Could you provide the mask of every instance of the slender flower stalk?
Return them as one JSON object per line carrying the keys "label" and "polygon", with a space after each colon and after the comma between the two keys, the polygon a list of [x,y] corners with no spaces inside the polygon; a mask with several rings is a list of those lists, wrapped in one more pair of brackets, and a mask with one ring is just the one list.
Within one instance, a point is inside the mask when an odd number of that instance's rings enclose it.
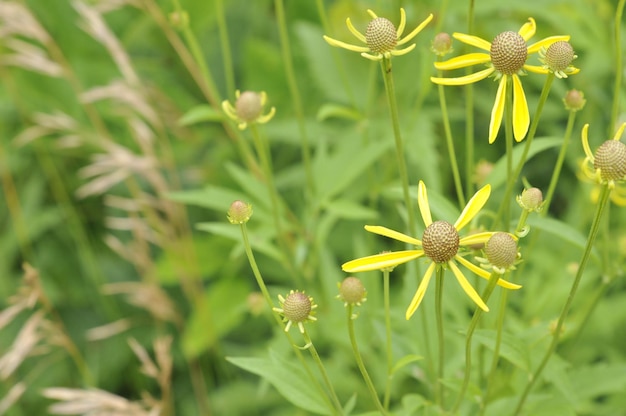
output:
{"label": "slender flower stalk", "polygon": [[383,403],[385,409],[389,409],[391,390],[391,384],[393,376],[393,363],[392,340],[391,322],[390,303],[390,269],[383,269],[383,296],[385,320],[386,338],[385,346],[387,366],[387,379]]}
{"label": "slender flower stalk", "polygon": [[380,401],[375,387],[368,373],[359,350],[355,334],[354,327],[353,311],[354,305],[350,303],[348,304],[346,309],[348,329],[351,344],[356,362],[369,391],[371,398],[381,415],[389,415],[386,409]]}
{"label": "slender flower stalk", "polygon": [[231,94],[230,99],[234,98],[232,95],[235,90],[234,72],[233,68],[232,57],[225,14],[224,9],[224,0],[216,0],[215,4],[216,12],[216,18],[218,27],[224,70],[224,74],[227,91]]}
{"label": "slender flower stalk", "polygon": [[622,82],[623,74],[621,69],[623,68],[622,57],[621,35],[622,19],[624,9],[626,2],[626,0],[619,0],[616,10],[614,24],[614,40],[613,40],[615,55],[615,63],[614,68],[618,68],[615,72],[614,81],[613,99],[610,123],[609,124],[609,134],[613,130],[617,120],[620,104],[620,99],[622,91]]}
{"label": "slender flower stalk", "polygon": [[543,215],[546,215],[552,200],[559,178],[571,137],[577,111],[570,110],[566,129],[564,135],[563,141],[557,160],[553,169],[553,172],[545,199],[544,211],[542,211]]}
{"label": "slender flower stalk", "polygon": [[444,346],[445,344],[443,318],[443,291],[444,269],[439,267],[436,272],[435,310],[437,330],[438,350],[438,355],[437,378],[435,388],[435,401],[442,410],[444,407],[444,389],[443,382],[445,366],[445,351]]}
{"label": "slender flower stalk", "polygon": [[601,222],[602,215],[607,204],[609,196],[611,190],[609,185],[605,184],[602,189],[601,193],[592,224],[578,269],[570,290],[566,303],[564,305],[555,327],[552,333],[552,339],[549,346],[540,363],[532,374],[530,375],[528,383],[522,392],[512,415],[518,415],[521,413],[529,394],[537,381],[539,380],[542,373],[550,359],[556,350],[563,328],[564,323],[571,307],[592,250],[593,245]]}

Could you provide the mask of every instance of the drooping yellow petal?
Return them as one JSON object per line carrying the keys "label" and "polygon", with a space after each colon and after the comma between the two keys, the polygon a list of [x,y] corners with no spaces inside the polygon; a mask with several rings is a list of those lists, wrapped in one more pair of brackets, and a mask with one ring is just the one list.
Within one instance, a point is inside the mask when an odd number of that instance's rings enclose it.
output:
{"label": "drooping yellow petal", "polygon": [[569,35],[556,35],[558,36],[553,36],[545,38],[531,45],[527,49],[529,54],[535,53],[539,51],[543,47],[548,48],[552,44],[558,41],[569,41],[570,37]]}
{"label": "drooping yellow petal", "polygon": [[491,58],[489,54],[481,53],[472,53],[463,55],[441,62],[435,62],[434,65],[436,69],[443,70],[449,70],[461,68],[478,64],[483,64],[491,61]]}
{"label": "drooping yellow petal", "polygon": [[542,66],[538,66],[525,64],[523,67],[523,69],[529,72],[540,74],[547,74],[551,71],[550,70]]}
{"label": "drooping yellow petal", "polygon": [[[455,259],[460,263],[472,272],[484,279],[489,279],[491,274],[490,272],[475,265],[466,259],[456,254]],[[514,290],[520,289],[522,286],[499,278],[497,284],[502,287],[507,289]]]}
{"label": "drooping yellow petal", "polygon": [[418,258],[424,255],[423,250],[409,250],[403,251],[385,253],[364,257],[347,262],[342,265],[342,270],[351,273],[363,272],[382,269],[396,266]]}
{"label": "drooping yellow petal", "polygon": [[400,8],[400,23],[397,29],[396,34],[396,38],[399,40],[404,30],[406,23],[406,14],[404,8]]}
{"label": "drooping yellow petal", "polygon": [[416,46],[416,44],[413,44],[403,49],[395,49],[389,52],[392,56],[401,56],[406,54],[413,50]]}
{"label": "drooping yellow petal", "polygon": [[403,38],[398,40],[397,46],[398,45],[399,46],[404,44],[408,42],[413,39],[416,35],[420,33],[429,22],[433,19],[433,15],[431,13],[420,25],[410,33]]}
{"label": "drooping yellow petal", "polygon": [[366,225],[365,230],[372,233],[380,235],[413,245],[420,246],[422,245],[422,242],[418,239],[409,236],[404,234],[382,226],[378,226]]}
{"label": "drooping yellow petal", "polygon": [[459,244],[461,246],[472,246],[486,243],[487,240],[497,232],[480,232],[482,233],[477,233],[466,236],[460,239]]}
{"label": "drooping yellow petal", "polygon": [[405,316],[407,320],[411,317],[419,306],[425,294],[434,271],[438,265],[433,262],[427,269],[409,306],[407,309]]}
{"label": "drooping yellow petal", "polygon": [[522,85],[518,75],[514,74],[512,77],[513,81],[513,127],[514,137],[517,142],[522,141],[526,135],[529,127],[530,121],[528,106]]}
{"label": "drooping yellow petal", "polygon": [[332,46],[339,47],[350,50],[356,52],[368,52],[370,51],[369,47],[352,45],[329,37],[325,35],[323,37],[325,41],[331,45]]}
{"label": "drooping yellow petal", "polygon": [[366,43],[366,39],[365,35],[364,35],[354,27],[349,17],[346,20],[346,24],[349,30],[355,37],[361,41],[361,42]]}
{"label": "drooping yellow petal", "polygon": [[467,295],[482,309],[486,312],[490,310],[480,297],[476,291],[467,280],[461,271],[456,265],[453,261],[449,261],[448,265],[453,272],[457,280]]}
{"label": "drooping yellow petal", "polygon": [[464,209],[457,220],[454,225],[454,226],[458,232],[473,219],[476,214],[480,211],[487,201],[490,195],[491,187],[489,183],[475,193],[473,197],[469,200]]}
{"label": "drooping yellow petal", "polygon": [[432,224],[432,218],[431,214],[428,200],[426,187],[424,183],[420,180],[418,187],[418,206],[423,220],[426,227]]}
{"label": "drooping yellow petal", "polygon": [[368,9],[367,12],[372,18],[373,19],[375,19],[379,17],[370,9]]}
{"label": "drooping yellow petal", "polygon": [[477,82],[486,78],[496,70],[492,67],[481,71],[465,76],[454,78],[444,78],[432,77],[430,78],[431,82],[441,85],[448,85],[453,86],[464,85],[473,83]]}
{"label": "drooping yellow petal", "polygon": [[518,32],[522,37],[525,41],[527,41],[534,36],[534,35],[536,31],[536,24],[535,20],[531,17],[529,17],[529,21],[522,26]]}
{"label": "drooping yellow petal", "polygon": [[624,130],[626,127],[626,123],[623,123],[618,129],[615,134],[612,140],[619,141],[622,135]]}
{"label": "drooping yellow petal", "polygon": [[453,33],[453,37],[458,40],[469,45],[474,46],[489,52],[491,48],[491,43],[481,38],[474,36],[461,33]]}
{"label": "drooping yellow petal", "polygon": [[583,149],[588,159],[592,161],[593,164],[594,158],[593,154],[591,151],[588,140],[588,131],[589,125],[588,123],[584,125],[581,133]]}
{"label": "drooping yellow petal", "polygon": [[500,128],[504,110],[505,97],[506,93],[507,75],[502,75],[495,99],[494,105],[492,109],[491,117],[489,129],[489,143],[492,144],[495,140],[497,136],[499,129]]}

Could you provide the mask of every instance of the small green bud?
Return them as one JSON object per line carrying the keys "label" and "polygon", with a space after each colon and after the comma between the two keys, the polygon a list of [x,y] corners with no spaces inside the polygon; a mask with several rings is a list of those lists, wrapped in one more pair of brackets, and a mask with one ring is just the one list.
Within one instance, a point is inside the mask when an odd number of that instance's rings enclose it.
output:
{"label": "small green bud", "polygon": [[253,214],[252,205],[244,202],[240,200],[235,200],[231,205],[226,216],[231,224],[242,224],[247,222]]}

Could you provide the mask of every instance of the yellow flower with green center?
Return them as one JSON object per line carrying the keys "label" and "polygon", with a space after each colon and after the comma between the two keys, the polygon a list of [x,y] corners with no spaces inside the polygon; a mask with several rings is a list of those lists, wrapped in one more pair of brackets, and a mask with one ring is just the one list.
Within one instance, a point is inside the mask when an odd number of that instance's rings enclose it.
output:
{"label": "yellow flower with green center", "polygon": [[[468,281],[456,263],[461,264],[472,272],[485,279],[489,279],[490,273],[467,260],[459,254],[459,248],[486,243],[495,232],[483,232],[460,238],[459,233],[476,215],[488,200],[490,193],[490,185],[484,186],[471,198],[454,224],[444,221],[433,221],[428,201],[427,192],[424,182],[420,181],[418,188],[418,203],[420,212],[426,228],[421,240],[381,226],[364,226],[367,231],[394,239],[409,244],[415,245],[418,249],[383,253],[353,260],[341,265],[344,271],[352,273],[377,270],[395,266],[425,256],[432,260],[406,312],[406,319],[410,318],[421,303],[434,272],[439,267],[450,268],[464,291],[479,307],[486,311],[490,310]],[[500,279],[497,284],[508,289],[518,289],[522,286]]]}
{"label": "yellow flower with green center", "polygon": [[554,36],[543,39],[529,46],[525,43],[536,33],[536,24],[534,18],[529,18],[528,22],[522,26],[518,32],[506,31],[499,34],[490,42],[475,36],[454,32],[453,37],[461,42],[484,50],[489,53],[470,53],[442,62],[435,62],[435,68],[442,70],[450,70],[462,68],[474,65],[485,64],[488,68],[472,74],[456,78],[447,78],[431,77],[432,82],[442,85],[464,85],[480,81],[492,75],[499,81],[495,102],[491,114],[491,119],[489,129],[489,144],[494,142],[501,125],[509,82],[513,84],[513,131],[516,141],[522,141],[526,135],[530,122],[528,106],[522,85],[519,76],[525,74],[524,71],[543,74],[548,74],[550,70],[542,66],[530,65],[526,63],[528,56],[541,50],[558,41],[568,41],[570,36]]}
{"label": "yellow flower with green center", "polygon": [[583,175],[599,184],[607,185],[612,189],[616,188],[616,184],[626,182],[626,145],[619,140],[626,126],[624,122],[618,129],[613,138],[602,143],[596,150],[595,154],[591,152],[588,139],[588,132],[589,124],[584,124],[581,135],[583,147],[586,157],[582,164],[582,171]]}
{"label": "yellow flower with green center", "polygon": [[349,18],[346,19],[346,24],[350,32],[360,41],[368,46],[359,46],[346,43],[329,37],[325,35],[322,37],[332,46],[339,47],[360,53],[365,58],[376,61],[381,61],[383,57],[388,59],[392,56],[400,56],[409,52],[414,49],[416,45],[414,44],[402,49],[397,49],[398,46],[402,46],[410,41],[433,19],[432,13],[415,29],[403,38],[401,37],[406,24],[406,15],[404,9],[400,8],[400,24],[397,29],[391,21],[383,17],[379,17],[371,10],[366,10],[372,19],[367,27],[365,35],[360,32],[354,27]]}

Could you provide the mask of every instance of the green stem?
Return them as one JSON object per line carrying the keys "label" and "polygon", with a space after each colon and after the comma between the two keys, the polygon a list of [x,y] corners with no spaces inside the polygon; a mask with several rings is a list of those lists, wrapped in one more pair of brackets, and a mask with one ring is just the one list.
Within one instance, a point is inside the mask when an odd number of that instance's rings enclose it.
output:
{"label": "green stem", "polygon": [[[513,180],[508,180],[503,201],[509,201],[511,197],[514,186],[517,180],[520,176],[530,149],[531,145],[536,133],[537,128],[543,108],[548,96],[554,77],[554,73],[549,73],[546,78],[537,107],[536,111],[532,120],[526,140],[526,143],[522,155],[512,176]],[[503,202],[495,217],[494,222],[491,228],[494,229],[498,226],[503,214],[503,208],[505,204]]]}
{"label": "green stem", "polygon": [[444,376],[444,365],[445,361],[444,352],[444,339],[443,316],[442,310],[443,298],[443,288],[444,268],[441,266],[437,266],[436,275],[436,289],[435,304],[437,328],[438,348],[438,364],[437,377],[435,391],[435,399],[440,408],[443,409],[444,405],[444,398],[443,385],[442,381]]}
{"label": "green stem", "polygon": [[[438,85],[438,91],[444,129],[453,176],[458,201],[460,207],[465,207],[465,197],[463,192],[457,160],[452,135],[449,118],[446,101],[444,86],[442,85]],[[443,77],[442,71],[439,71],[438,77]]]}
{"label": "green stem", "polygon": [[300,136],[301,150],[309,194],[312,197],[315,193],[315,185],[309,147],[303,108],[300,93],[298,88],[294,70],[287,27],[283,0],[274,0],[275,7],[280,39],[282,56],[282,60],[284,64],[288,87],[289,88],[298,125]]}
{"label": "green stem", "polygon": [[[466,122],[465,131],[465,148],[466,160],[465,164],[466,186],[466,190],[465,195],[471,195],[474,193],[472,180],[471,179],[474,174],[474,143],[475,139],[474,134],[474,103],[473,94],[474,84],[467,84],[465,87],[465,118]],[[469,0],[468,19],[468,34],[472,35],[474,31],[474,19],[475,1],[473,0]],[[466,75],[472,74],[473,69],[469,67],[466,70]],[[466,45],[464,49],[469,49]]]}
{"label": "green stem", "polygon": [[[242,237],[246,254],[254,276],[265,300],[268,305],[277,324],[281,329],[285,327],[278,313],[274,312],[274,304],[269,293],[255,259],[249,240],[246,224],[244,222],[241,226]],[[313,383],[324,399],[329,407],[332,413],[344,414],[342,408],[337,399],[335,403],[336,395],[332,402],[312,372],[301,351],[298,347],[289,333],[281,330],[285,334],[297,357],[312,383]],[[334,392],[331,385],[329,391]],[[311,340],[306,340],[307,343]]]}
{"label": "green stem", "polygon": [[235,86],[234,75],[230,45],[224,9],[223,0],[216,0],[215,4],[216,10],[216,16],[222,52],[222,57],[224,69],[226,88],[230,99],[234,101]]}
{"label": "green stem", "polygon": [[614,68],[616,68],[614,82],[613,100],[610,123],[608,124],[609,135],[611,135],[615,127],[619,111],[619,106],[621,94],[621,86],[623,74],[621,39],[621,28],[623,11],[626,1],[624,0],[620,0],[617,6],[614,23],[615,27],[614,37],[615,55],[615,64]]}
{"label": "green stem", "polygon": [[[465,356],[465,371],[463,383],[456,402],[451,413],[456,414],[462,402],[469,383],[471,371],[471,358],[472,354],[471,343],[473,335],[481,316],[483,312],[482,308],[476,307],[474,314],[471,321],[466,335]],[[500,277],[498,273],[492,271],[487,286],[482,295],[482,300],[486,303],[489,299]]]}
{"label": "green stem", "polygon": [[570,111],[562,145],[553,172],[546,196],[544,199],[544,206],[541,215],[545,216],[547,213],[552,200],[564,161],[568,146],[570,141],[573,128],[577,112],[575,111]]}
{"label": "green stem", "polygon": [[354,330],[354,320],[352,316],[353,310],[353,304],[348,304],[346,308],[347,314],[347,320],[350,340],[356,362],[369,391],[371,398],[381,415],[389,415],[386,409],[379,400],[377,392],[370,377],[360,354]]}
{"label": "green stem", "polygon": [[324,381],[330,393],[332,401],[336,408],[339,412],[339,414],[343,415],[343,410],[340,402],[336,394],[332,384],[323,364],[319,355],[308,333],[305,328],[303,335],[306,345],[307,345],[313,359],[317,365],[319,370],[322,375]]}
{"label": "green stem", "polygon": [[495,384],[495,374],[496,374],[500,356],[500,349],[502,340],[503,326],[505,316],[507,307],[508,295],[508,290],[503,290],[501,294],[499,310],[496,323],[496,338],[495,342],[492,362],[487,381],[487,385],[485,393],[484,393],[479,416],[481,416],[485,413],[492,389]]}
{"label": "green stem", "polygon": [[566,302],[562,310],[553,333],[551,342],[542,360],[537,368],[531,376],[529,381],[526,387],[522,393],[518,403],[512,415],[519,415],[530,392],[555,351],[559,340],[563,325],[573,301],[592,250],[593,245],[600,225],[603,212],[606,206],[611,189],[607,185],[603,185],[601,193],[596,211],[585,247],[576,275]]}
{"label": "green stem", "polygon": [[384,308],[385,317],[386,337],[386,347],[387,369],[387,379],[384,397],[384,408],[389,410],[391,388],[393,363],[392,342],[391,317],[390,314],[390,274],[389,270],[383,270],[383,279],[384,287],[383,285]]}
{"label": "green stem", "polygon": [[396,152],[399,172],[402,184],[404,199],[408,215],[409,229],[411,235],[416,235],[416,227],[415,214],[412,207],[412,201],[410,196],[408,172],[404,154],[404,144],[402,139],[399,121],[392,70],[391,60],[385,57],[381,61],[381,68],[388,101],[396,147]]}

